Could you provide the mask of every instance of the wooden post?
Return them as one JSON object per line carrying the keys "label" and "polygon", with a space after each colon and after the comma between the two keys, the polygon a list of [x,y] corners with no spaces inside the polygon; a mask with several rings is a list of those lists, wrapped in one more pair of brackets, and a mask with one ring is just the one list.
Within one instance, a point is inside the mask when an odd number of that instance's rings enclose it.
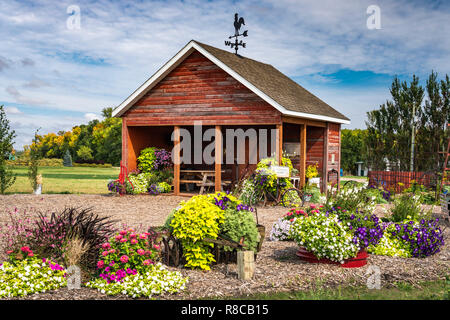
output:
{"label": "wooden post", "polygon": [[339,139],[338,156],[337,163],[338,161],[338,167],[337,172],[338,170],[337,181],[337,189],[339,192],[340,188],[340,172],[341,154],[341,126],[339,123],[338,131]]}
{"label": "wooden post", "polygon": [[221,126],[215,126],[215,190],[216,192],[221,191],[221,173],[222,153],[223,155],[222,146],[222,137]]}
{"label": "wooden post", "polygon": [[322,180],[322,188],[321,192],[326,194],[327,196],[328,176],[327,178],[328,168],[328,122],[326,126],[324,129],[324,141],[323,160]]}
{"label": "wooden post", "polygon": [[237,267],[238,279],[243,280],[251,280],[253,277],[255,269],[254,255],[254,251],[238,251],[237,254]]}
{"label": "wooden post", "polygon": [[180,153],[180,130],[179,126],[174,126],[174,178],[173,182],[174,186],[174,194],[179,196],[180,192],[180,158],[181,160]]}
{"label": "wooden post", "polygon": [[305,185],[306,165],[306,132],[307,126],[308,125],[304,124],[301,126],[300,137],[301,152],[300,155],[300,187],[304,187]]}
{"label": "wooden post", "polygon": [[276,158],[280,167],[282,164],[282,159],[283,141],[283,127],[282,123],[276,126],[277,129],[276,134],[277,134],[276,141]]}
{"label": "wooden post", "polygon": [[122,163],[128,170],[128,146],[129,140],[127,123],[126,118],[123,118],[122,121]]}

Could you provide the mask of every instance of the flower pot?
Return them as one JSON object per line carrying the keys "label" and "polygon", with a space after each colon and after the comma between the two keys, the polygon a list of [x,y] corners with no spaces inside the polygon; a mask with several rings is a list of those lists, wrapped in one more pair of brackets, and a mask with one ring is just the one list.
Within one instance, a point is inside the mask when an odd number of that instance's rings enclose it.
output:
{"label": "flower pot", "polygon": [[330,260],[326,258],[319,259],[312,253],[308,251],[301,246],[296,254],[301,260],[311,263],[335,264],[345,268],[352,268],[361,267],[367,264],[367,259],[368,255],[366,251],[362,250],[358,253],[356,257],[347,259],[345,259],[343,264]]}

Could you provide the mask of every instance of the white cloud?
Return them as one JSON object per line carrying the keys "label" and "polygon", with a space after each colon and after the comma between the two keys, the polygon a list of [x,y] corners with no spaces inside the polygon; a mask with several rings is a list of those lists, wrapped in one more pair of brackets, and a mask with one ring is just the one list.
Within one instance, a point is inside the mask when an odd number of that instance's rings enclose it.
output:
{"label": "white cloud", "polygon": [[88,121],[97,120],[101,120],[101,117],[96,114],[92,113],[86,113],[85,115],[84,113],[84,118]]}
{"label": "white cloud", "polygon": [[46,104],[46,101],[44,100],[33,98],[27,97],[22,94],[13,86],[9,86],[4,90],[12,96],[17,103],[29,105],[39,105]]}
{"label": "white cloud", "polygon": [[7,114],[22,114],[22,113],[17,107],[13,107],[9,106],[10,107],[5,107],[5,110]]}

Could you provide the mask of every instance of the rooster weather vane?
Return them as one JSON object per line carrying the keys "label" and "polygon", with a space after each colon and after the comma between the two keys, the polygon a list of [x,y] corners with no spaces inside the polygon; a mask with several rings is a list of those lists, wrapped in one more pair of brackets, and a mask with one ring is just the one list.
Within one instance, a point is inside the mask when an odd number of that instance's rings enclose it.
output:
{"label": "rooster weather vane", "polygon": [[246,43],[243,43],[242,39],[239,42],[238,37],[242,36],[245,37],[249,36],[248,35],[248,30],[246,30],[241,34],[240,35],[239,31],[242,25],[246,25],[245,24],[243,16],[238,19],[238,13],[235,13],[234,28],[235,26],[235,33],[233,36],[229,36],[229,39],[235,38],[234,42],[229,41],[225,41],[225,45],[235,49],[235,54],[238,55],[237,50],[238,52],[238,47],[241,46],[244,48],[246,47]]}

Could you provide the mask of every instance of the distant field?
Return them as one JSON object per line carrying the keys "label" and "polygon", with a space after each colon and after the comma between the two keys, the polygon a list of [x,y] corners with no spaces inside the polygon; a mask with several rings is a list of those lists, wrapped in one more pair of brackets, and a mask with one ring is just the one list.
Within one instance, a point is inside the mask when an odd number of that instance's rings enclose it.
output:
{"label": "distant field", "polygon": [[[43,177],[42,193],[64,193],[87,194],[92,194],[109,193],[106,186],[109,179],[117,179],[120,171],[119,167],[107,168],[75,167],[40,167],[39,172]],[[17,178],[15,184],[6,191],[10,194],[19,193],[32,193],[32,188],[28,178],[28,167],[16,167],[12,170],[17,174]]]}

